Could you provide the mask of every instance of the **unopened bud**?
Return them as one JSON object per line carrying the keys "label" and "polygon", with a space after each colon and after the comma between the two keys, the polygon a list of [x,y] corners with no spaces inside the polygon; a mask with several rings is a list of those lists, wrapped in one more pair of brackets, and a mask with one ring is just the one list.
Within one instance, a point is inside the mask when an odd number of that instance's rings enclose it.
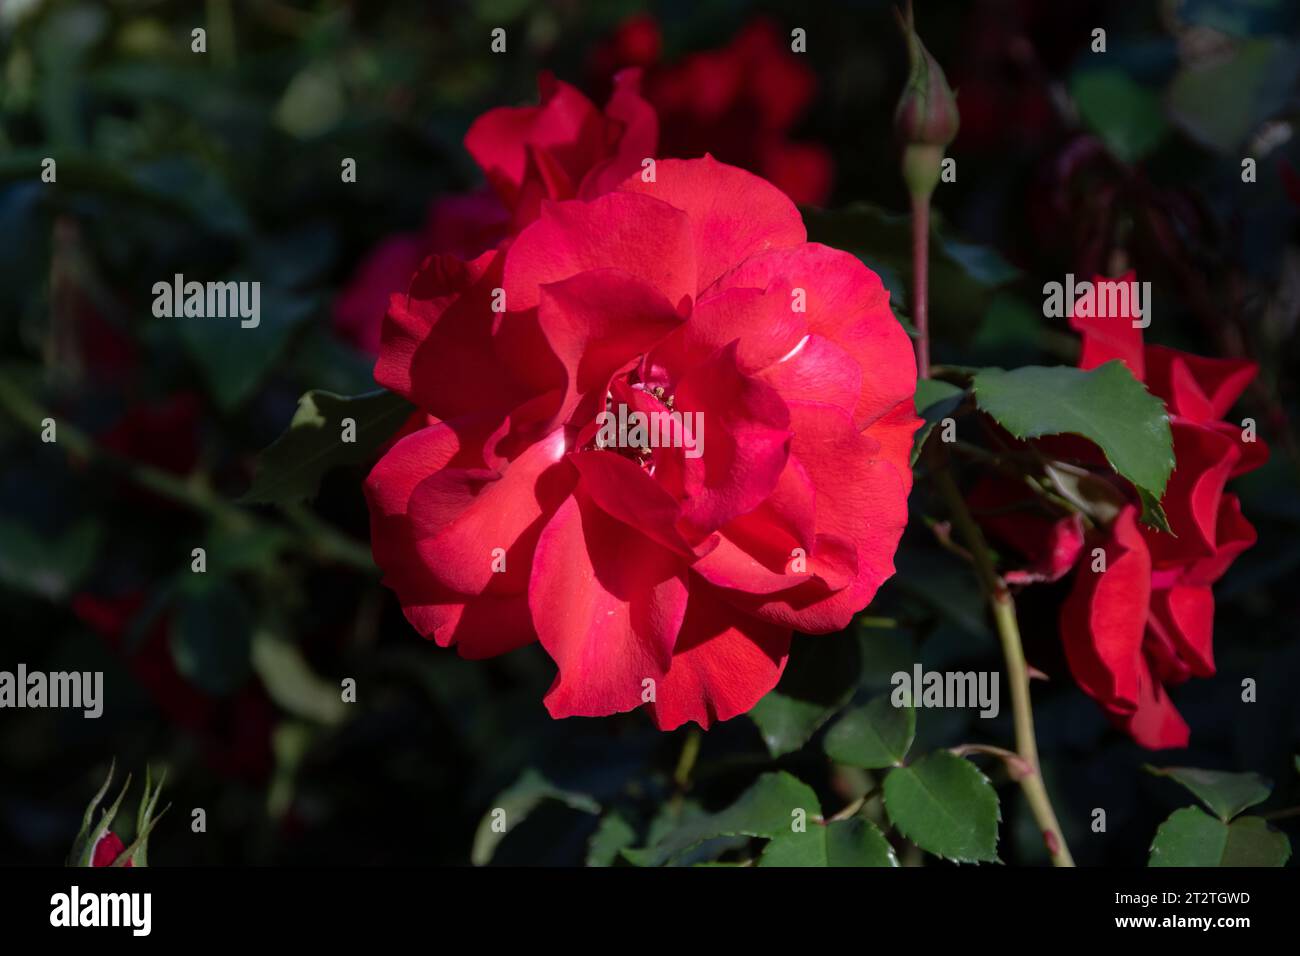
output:
{"label": "unopened bud", "polygon": [[909,1],[906,14],[896,13],[908,49],[910,75],[895,112],[895,129],[903,144],[924,144],[945,147],[955,138],[959,127],[959,114],[955,98],[942,69],[924,45],[915,30],[912,7]]}
{"label": "unopened bud", "polygon": [[924,45],[915,30],[912,7],[909,1],[905,15],[895,10],[908,50],[910,69],[909,77],[895,112],[895,131],[904,148],[904,176],[911,192],[928,195],[938,181],[944,148],[955,138],[959,127],[959,114],[955,98],[942,69]]}

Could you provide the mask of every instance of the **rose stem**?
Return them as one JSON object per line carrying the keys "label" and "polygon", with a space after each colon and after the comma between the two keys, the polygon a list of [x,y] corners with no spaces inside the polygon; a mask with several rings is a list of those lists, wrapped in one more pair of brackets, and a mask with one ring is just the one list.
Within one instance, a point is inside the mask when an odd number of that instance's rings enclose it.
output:
{"label": "rose stem", "polygon": [[981,587],[992,609],[1006,663],[1012,699],[1017,754],[1024,766],[1008,763],[1029,804],[1055,866],[1072,867],[1074,863],[1056,817],[1041,775],[1031,705],[1028,673],[1013,600],[1005,583],[996,573],[981,531],[973,519],[948,469],[941,466],[933,470],[934,479],[952,513],[952,518],[966,541]]}
{"label": "rose stem", "polygon": [[916,331],[917,370],[919,379],[930,378],[930,352],[928,328],[928,265],[930,206],[931,192],[913,192],[911,196],[912,218],[913,305],[913,320]]}

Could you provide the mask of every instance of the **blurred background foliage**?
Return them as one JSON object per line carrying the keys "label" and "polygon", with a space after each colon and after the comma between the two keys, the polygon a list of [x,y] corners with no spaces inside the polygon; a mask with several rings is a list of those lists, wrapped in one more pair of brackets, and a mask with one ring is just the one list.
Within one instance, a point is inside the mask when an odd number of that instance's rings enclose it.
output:
{"label": "blurred background foliage", "polygon": [[[541,704],[553,667],[536,645],[489,662],[465,662],[418,639],[369,564],[361,467],[334,471],[311,506],[280,510],[233,503],[249,488],[256,454],[281,433],[308,388],[355,394],[371,389],[370,360],[334,331],[332,305],[366,252],[387,235],[421,227],[431,199],[479,185],[460,141],[470,120],[492,106],[534,101],[539,68],[589,89],[595,54],[625,18],[648,9],[662,26],[664,61],[724,45],[757,14],[805,30],[819,90],[793,132],[830,148],[837,169],[829,212],[808,211],[811,231],[877,267],[907,315],[908,231],[890,119],[906,66],[888,2],[844,2],[481,3],[6,0],[0,7],[0,400],[0,668],[104,670],[109,704],[99,721],[58,710],[0,713],[0,862],[59,863],[111,756],[121,768],[167,767],[171,810],[150,841],[154,864],[605,862],[679,821],[725,805],[765,770],[787,768],[813,786],[828,814],[873,787],[869,774],[833,765],[812,739],[842,705],[881,692],[896,669],[1000,667],[996,643],[969,570],[933,543],[919,498],[893,581],[848,635],[798,641],[785,679],[754,713],[708,731],[696,759],[688,732],[659,734],[644,715],[552,722]],[[1289,0],[1124,3],[922,0],[917,24],[959,95],[958,178],[936,194],[941,229],[931,283],[936,361],[957,364],[1073,363],[1077,346],[1062,322],[1041,319],[1041,283],[1108,269],[1116,246],[1156,289],[1150,340],[1204,354],[1257,358],[1262,375],[1241,405],[1275,450],[1270,464],[1238,485],[1260,539],[1217,587],[1216,676],[1173,692],[1192,729],[1192,748],[1156,762],[1262,772],[1278,782],[1268,809],[1300,802],[1292,755],[1300,749],[1300,506],[1296,433],[1300,292],[1300,144],[1295,137],[1300,8]],[[1139,772],[1151,756],[1115,732],[1067,677],[1055,629],[1060,590],[1040,586],[1020,596],[1029,660],[1055,679],[1035,684],[1038,731],[1048,785],[1080,863],[1141,864],[1158,822],[1186,799],[1172,784]],[[151,285],[176,275],[262,282],[261,326],[153,317]],[[921,711],[916,748],[1011,740],[1009,708],[994,722],[960,711]],[[1016,788],[995,776],[1003,798],[1001,859],[1039,864],[1046,856]],[[501,840],[479,826],[494,805],[530,816]],[[48,413],[58,419],[58,444],[41,444],[30,425]],[[696,858],[742,857],[735,839],[707,842]],[[509,55],[489,54],[489,30],[509,30]],[[1259,681],[1258,703],[1239,703],[1241,678]],[[190,573],[192,548],[207,548],[207,574]],[[206,808],[208,833],[189,832],[193,807]],[[357,160],[357,183],[340,182],[341,158]],[[207,30],[207,53],[191,53],[191,29]],[[57,159],[57,182],[40,181],[42,158]],[[343,679],[357,680],[358,702],[340,703]],[[1090,52],[1093,28],[1107,30],[1107,53]],[[1107,833],[1088,830],[1096,807],[1107,809]],[[1256,182],[1242,183],[1242,157],[1257,160]],[[921,857],[899,840],[904,864]]]}

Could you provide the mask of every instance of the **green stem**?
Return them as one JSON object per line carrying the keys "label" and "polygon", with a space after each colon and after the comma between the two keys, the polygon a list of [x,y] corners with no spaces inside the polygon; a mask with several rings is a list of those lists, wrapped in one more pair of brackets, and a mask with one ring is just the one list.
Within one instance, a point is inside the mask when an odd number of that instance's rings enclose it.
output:
{"label": "green stem", "polygon": [[318,557],[339,562],[370,573],[376,570],[370,549],[338,531],[305,507],[296,504],[283,506],[283,511],[293,524],[302,532],[315,548]]}
{"label": "green stem", "polygon": [[826,819],[826,823],[843,821],[852,817],[863,811],[869,801],[879,795],[883,789],[882,784],[877,784],[832,816]]}
{"label": "green stem", "polygon": [[933,469],[934,479],[952,514],[953,520],[967,543],[981,587],[992,609],[1005,660],[1011,692],[1017,754],[1024,766],[1013,770],[1038,825],[1054,865],[1065,867],[1074,865],[1042,778],[1035,736],[1027,666],[1012,597],[1005,584],[997,574],[981,531],[971,515],[947,467]]}
{"label": "green stem", "polygon": [[691,727],[687,733],[674,775],[674,781],[679,791],[685,791],[689,785],[691,775],[699,753],[702,739],[701,733],[698,727]]}
{"label": "green stem", "polygon": [[667,805],[674,819],[681,819],[685,804],[685,798],[699,753],[703,735],[698,727],[693,726],[687,731],[673,776],[674,791]]}

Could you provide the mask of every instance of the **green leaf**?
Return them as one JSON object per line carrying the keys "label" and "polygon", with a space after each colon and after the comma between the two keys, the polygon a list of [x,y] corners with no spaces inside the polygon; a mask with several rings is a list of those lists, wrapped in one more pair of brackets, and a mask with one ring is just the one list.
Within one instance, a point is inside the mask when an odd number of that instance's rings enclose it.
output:
{"label": "green leaf", "polygon": [[233,528],[227,525],[215,525],[210,529],[204,545],[208,561],[207,565],[208,573],[227,575],[248,571],[265,571],[273,566],[280,553],[288,549],[292,543],[292,535],[280,527],[245,527]]}
{"label": "green leaf", "polygon": [[[58,158],[58,182],[49,186],[57,194],[94,194],[118,201],[123,206],[146,212],[156,212],[180,218],[190,224],[204,226],[223,234],[238,234],[249,230],[249,220],[234,196],[227,191],[214,197],[211,190],[195,188],[194,184],[155,183],[152,168],[134,172],[115,167],[102,155],[83,153],[59,153]],[[47,149],[7,152],[0,160],[0,183],[38,179]]]}
{"label": "green leaf", "polygon": [[801,748],[821,726],[849,701],[857,684],[861,669],[858,643],[850,633],[795,642],[785,671],[777,687],[762,698],[748,714],[758,728],[771,755],[776,758]]}
{"label": "green leaf", "polygon": [[25,592],[51,600],[61,600],[71,593],[94,564],[102,539],[102,528],[91,520],[82,520],[58,538],[35,532],[20,522],[9,519],[0,519],[0,581]]}
{"label": "green leaf", "polygon": [[945,751],[935,751],[910,766],[897,768],[889,772],[883,787],[884,803],[889,816],[898,831],[922,849],[941,857],[960,862],[995,861],[1000,813],[997,795],[986,776],[969,761]]}
{"label": "green leaf", "polygon": [[865,706],[848,712],[828,732],[824,745],[827,755],[837,762],[866,769],[876,769],[901,765],[912,743],[915,733],[915,711],[913,707],[894,707],[888,694],[874,699]]}
{"label": "green leaf", "polygon": [[1070,84],[1071,94],[1085,123],[1097,133],[1115,156],[1127,163],[1137,162],[1153,150],[1168,131],[1158,95],[1134,81],[1120,69],[1088,69],[1075,74]]}
{"label": "green leaf", "polygon": [[[361,464],[373,458],[380,446],[392,436],[413,409],[403,398],[384,389],[351,398],[319,390],[306,392],[299,400],[298,408],[287,430],[260,454],[258,469],[251,488],[240,500],[246,503],[290,504],[314,496],[324,475],[335,467]],[[344,418],[352,418],[356,424],[355,442],[343,442]]]}
{"label": "green leaf", "polygon": [[1136,487],[1143,504],[1143,521],[1166,532],[1169,526],[1159,503],[1174,465],[1171,430],[1164,404],[1140,384],[1118,359],[1090,370],[1062,367],[1029,366],[1010,371],[995,368],[983,369],[974,376],[973,385],[977,405],[1018,438],[1025,439],[1060,434],[1078,434],[1101,448],[1112,468]]}
{"label": "green leaf", "polygon": [[638,866],[661,866],[707,840],[725,836],[742,836],[772,838],[793,830],[793,824],[801,818],[809,827],[816,825],[812,818],[821,815],[820,803],[812,789],[788,773],[783,771],[764,774],[731,806],[717,813],[689,821],[664,835],[647,848],[623,850],[624,857]]}
{"label": "green leaf", "polygon": [[636,839],[636,831],[619,813],[612,813],[602,818],[595,832],[589,840],[586,861],[587,867],[611,867],[623,850],[631,846]]}
{"label": "green leaf", "polygon": [[1176,811],[1161,824],[1152,843],[1148,863],[1149,867],[1279,867],[1285,864],[1290,855],[1290,844],[1286,835],[1272,828],[1262,818],[1251,816],[1240,818],[1229,824],[1210,816],[1197,807],[1186,807]]}
{"label": "green leaf", "polygon": [[[274,366],[295,332],[316,310],[318,303],[307,296],[263,284],[260,289],[259,317],[257,326],[243,328],[240,317],[184,316],[163,320],[176,323],[187,353],[198,368],[212,397],[223,410],[231,411],[246,401]],[[242,281],[246,278],[238,276],[231,281]]]}
{"label": "green leaf", "polygon": [[965,395],[963,389],[944,381],[933,379],[922,379],[918,381],[914,401],[916,410],[923,420],[921,428],[915,433],[913,450],[911,456],[911,465],[916,465],[926,440],[936,424],[949,415],[960,405]]}
{"label": "green leaf", "polygon": [[289,641],[263,630],[254,634],[251,652],[252,666],[264,684],[270,697],[290,714],[327,726],[335,726],[342,723],[347,713],[347,704],[343,702],[338,684],[324,679],[313,671],[297,646]]}
{"label": "green leaf", "polygon": [[1170,116],[1173,122],[1199,143],[1219,152],[1236,155],[1261,124],[1285,108],[1296,78],[1298,66],[1295,47],[1279,37],[1261,37],[1244,40],[1234,45],[1227,55],[1183,67],[1173,79],[1168,92]]}
{"label": "green leaf", "polygon": [[179,598],[170,637],[172,655],[179,671],[187,680],[214,695],[228,695],[239,689],[248,678],[251,666],[252,614],[238,587],[228,581],[219,580],[210,584],[204,582],[193,585]]}
{"label": "green leaf", "polygon": [[1211,28],[1216,31],[1242,37],[1264,34],[1285,34],[1294,30],[1300,12],[1290,0],[1188,0],[1184,0],[1178,11],[1178,18],[1186,24]]}
{"label": "green leaf", "polygon": [[494,805],[481,820],[475,834],[471,851],[471,862],[478,867],[490,862],[498,846],[508,833],[525,820],[536,807],[548,800],[558,801],[575,810],[592,814],[600,814],[601,806],[587,795],[558,788],[535,770],[530,768],[524,772],[514,784],[498,795]]}
{"label": "green leaf", "polygon": [[762,867],[896,867],[900,865],[892,848],[878,828],[871,822],[859,816],[822,825],[812,821],[804,832],[786,832],[774,837],[764,850],[758,865]]}
{"label": "green leaf", "polygon": [[1272,790],[1272,781],[1254,772],[1236,773],[1181,767],[1158,768],[1148,765],[1144,768],[1154,775],[1168,777],[1183,785],[1223,821],[1227,822],[1249,807],[1259,804],[1268,798]]}

